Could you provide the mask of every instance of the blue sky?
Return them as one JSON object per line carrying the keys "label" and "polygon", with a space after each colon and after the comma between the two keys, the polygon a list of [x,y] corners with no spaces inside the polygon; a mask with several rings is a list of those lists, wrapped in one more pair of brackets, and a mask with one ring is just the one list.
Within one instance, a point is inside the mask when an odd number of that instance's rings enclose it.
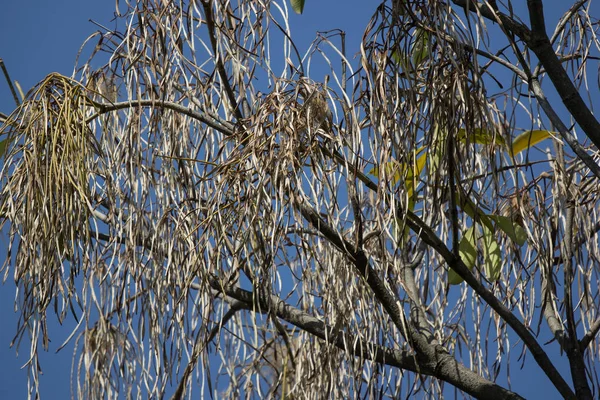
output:
{"label": "blue sky", "polygon": [[[58,0],[52,2],[36,0],[26,2],[10,1],[4,2],[0,22],[0,57],[4,60],[13,80],[18,80],[25,92],[48,74],[56,71],[68,76],[72,74],[76,55],[83,41],[98,28],[89,19],[111,28],[115,26],[113,19],[115,1],[92,1]],[[315,32],[338,28],[347,31],[347,45],[349,54],[355,53],[364,28],[378,3],[360,1],[330,2],[319,2],[308,0],[304,16],[293,16],[291,23],[294,36],[298,41],[301,53],[312,40]],[[0,331],[0,398],[26,398],[27,372],[19,368],[28,361],[29,343],[22,343],[19,358],[9,346],[15,332],[18,315],[13,312],[14,285],[10,282],[0,287],[0,317],[3,322]],[[41,355],[43,374],[41,380],[43,398],[69,398],[72,355],[72,345],[55,355],[56,350],[69,333],[72,327],[50,326],[53,340],[50,345],[50,351]],[[513,389],[526,397],[537,398],[543,397],[554,398],[557,394],[547,379],[534,367],[530,365],[522,372],[518,370],[518,366],[515,362],[512,368]],[[9,113],[15,106],[3,75],[0,79],[0,112]],[[7,241],[6,234],[2,233],[0,240],[0,254],[5,254]],[[560,372],[567,371],[566,358],[561,357]],[[565,5],[562,1],[555,0],[545,4]],[[547,6],[547,13],[556,12]],[[548,348],[554,349],[556,345],[552,344]],[[528,362],[534,362],[529,355]],[[0,263],[4,257],[0,255]]]}

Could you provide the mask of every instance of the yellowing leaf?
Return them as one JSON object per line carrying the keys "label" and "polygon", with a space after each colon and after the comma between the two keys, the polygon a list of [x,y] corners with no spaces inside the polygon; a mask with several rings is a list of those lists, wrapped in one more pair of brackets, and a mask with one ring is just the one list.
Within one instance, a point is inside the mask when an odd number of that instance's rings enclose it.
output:
{"label": "yellowing leaf", "polygon": [[495,134],[487,129],[481,128],[475,128],[467,137],[467,131],[463,128],[458,130],[457,138],[460,142],[465,143],[476,144],[489,145],[491,144],[501,146],[506,146],[504,139],[499,134]]}
{"label": "yellowing leaf", "polygon": [[497,227],[504,231],[509,238],[518,245],[520,246],[524,245],[527,240],[527,235],[523,227],[509,218],[504,216],[494,215],[488,215],[489,218],[495,222]]}
{"label": "yellowing leaf", "polygon": [[[475,265],[477,257],[477,235],[475,225],[465,232],[459,244],[459,251],[460,257],[464,264],[471,270],[472,270]],[[448,282],[452,285],[460,284],[464,280],[453,269],[449,269],[448,274]]]}
{"label": "yellowing leaf", "polygon": [[[401,164],[395,161],[391,161],[383,164],[385,173],[386,176],[392,175],[392,183],[394,184],[398,182],[402,177],[402,172],[401,174],[402,169]],[[381,178],[380,168],[376,166],[369,171],[369,173],[379,179]]]}
{"label": "yellowing leaf", "polygon": [[409,199],[412,199],[413,195],[414,189],[418,183],[418,178],[423,170],[426,162],[427,152],[418,157],[413,168],[409,168],[407,172],[406,180],[405,184]]}
{"label": "yellowing leaf", "polygon": [[545,130],[530,130],[532,131],[527,131],[521,134],[514,139],[510,151],[512,156],[513,156],[524,150],[525,150],[546,139],[552,136],[553,132]]}
{"label": "yellowing leaf", "polygon": [[[395,184],[404,178],[405,184],[409,199],[413,196],[414,189],[417,183],[417,180],[424,168],[427,158],[427,153],[424,153],[416,158],[416,160],[412,166],[407,166],[406,164],[395,161],[384,163],[384,168],[387,176],[392,175],[392,184]],[[380,171],[379,167],[375,167],[368,172],[375,177],[380,178]],[[421,153],[426,147],[421,147],[414,152],[415,156]]]}
{"label": "yellowing leaf", "polygon": [[475,221],[481,223],[489,229],[493,229],[493,225],[491,221],[486,214],[481,211],[481,208],[476,205],[466,194],[461,191],[456,192],[456,201],[458,206],[468,215]]}
{"label": "yellowing leaf", "polygon": [[501,261],[501,255],[500,248],[496,240],[493,232],[485,227],[483,227],[483,245],[484,267],[484,272],[487,278],[492,282],[498,280],[500,275]]}
{"label": "yellowing leaf", "polygon": [[[500,277],[501,265],[501,252],[493,231],[483,226],[483,233],[480,237],[480,231],[477,226],[473,226],[465,232],[459,244],[459,251],[460,257],[466,267],[472,270],[476,265],[478,253],[478,248],[477,243],[480,238],[482,242],[484,265],[484,275],[491,281],[495,281]],[[448,275],[448,280],[449,284],[454,285],[461,284],[464,280],[453,270],[449,268]]]}

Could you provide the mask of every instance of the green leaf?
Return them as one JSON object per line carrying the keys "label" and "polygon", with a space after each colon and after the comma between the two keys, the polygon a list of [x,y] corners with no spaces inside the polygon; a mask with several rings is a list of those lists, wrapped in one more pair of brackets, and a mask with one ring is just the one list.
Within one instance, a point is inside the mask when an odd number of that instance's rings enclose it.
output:
{"label": "green leaf", "polygon": [[7,148],[7,147],[10,143],[10,142],[9,138],[6,138],[0,141],[0,158],[4,156],[6,152]]}
{"label": "green leaf", "polygon": [[422,29],[417,29],[415,33],[415,40],[412,49],[412,62],[415,67],[419,66],[422,62],[428,59],[430,55],[430,44],[429,33]]}
{"label": "green leaf", "polygon": [[492,223],[488,216],[485,213],[481,212],[481,208],[476,205],[466,194],[462,193],[462,191],[458,191],[456,194],[456,202],[459,207],[476,222],[479,222],[489,229],[493,230],[494,228]]}
{"label": "green leaf", "polygon": [[516,137],[513,141],[510,150],[511,155],[513,156],[524,150],[525,150],[546,139],[552,136],[553,132],[545,130],[531,130],[523,133]]}
{"label": "green leaf", "polygon": [[303,11],[305,4],[305,0],[290,0],[290,1],[292,8],[296,13],[301,14],[303,13]]}
{"label": "green leaf", "polygon": [[462,128],[458,130],[457,139],[463,143],[490,145],[506,146],[504,139],[499,135],[486,129],[482,128],[477,128],[473,129],[470,135],[467,135],[466,129]]}
{"label": "green leaf", "polygon": [[496,215],[488,215],[489,218],[495,222],[497,227],[504,231],[509,238],[519,246],[523,246],[527,240],[527,235],[523,227],[509,218],[504,216]]}
{"label": "green leaf", "polygon": [[491,281],[496,281],[500,277],[501,261],[501,255],[500,248],[496,240],[493,232],[485,227],[483,227],[483,245],[484,267],[484,272],[487,278]]}
{"label": "green leaf", "polygon": [[432,148],[430,152],[432,155],[430,155],[428,172],[431,176],[438,173],[441,164],[441,160],[444,158],[445,150],[446,150],[447,128],[435,123],[431,130],[429,134],[432,135],[431,142],[431,146]]}
{"label": "green leaf", "polygon": [[392,51],[391,57],[394,62],[401,67],[402,70],[405,70],[408,64],[409,64],[403,54],[403,53],[396,49]]}
{"label": "green leaf", "polygon": [[431,43],[429,34],[430,33],[422,29],[417,28],[413,34],[414,39],[410,51],[399,51],[395,45],[396,49],[392,51],[391,57],[394,62],[401,67],[401,69],[408,74],[413,74],[419,65],[430,57],[431,51]]}
{"label": "green leaf", "polygon": [[[475,265],[477,257],[477,237],[476,239],[477,234],[476,227],[472,225],[464,234],[459,244],[459,254],[464,264],[471,270],[472,270]],[[449,269],[448,274],[448,282],[452,285],[456,285],[463,282],[463,278],[458,275],[453,269]]]}

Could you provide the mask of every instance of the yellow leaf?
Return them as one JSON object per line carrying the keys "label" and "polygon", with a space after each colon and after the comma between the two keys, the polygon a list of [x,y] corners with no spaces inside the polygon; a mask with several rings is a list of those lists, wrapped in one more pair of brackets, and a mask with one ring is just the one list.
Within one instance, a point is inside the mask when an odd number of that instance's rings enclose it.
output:
{"label": "yellow leaf", "polygon": [[[426,152],[417,158],[414,166],[408,170],[406,178],[406,184],[405,182],[407,193],[410,200],[413,196],[414,189],[418,183],[418,178],[423,170],[426,162],[427,154]],[[418,153],[424,148],[422,148],[416,152]]]}
{"label": "yellow leaf", "polygon": [[[404,178],[407,191],[410,197],[412,196],[412,192],[416,183],[416,180],[420,175],[425,165],[427,153],[425,153],[416,158],[412,167],[408,167],[405,163],[400,163],[396,161],[391,161],[383,164],[387,176],[392,175],[392,184],[395,184]],[[375,167],[369,171],[370,174],[380,179],[380,167]],[[414,152],[415,156],[421,153],[426,147],[421,147]]]}
{"label": "yellow leaf", "polygon": [[[402,164],[395,161],[391,161],[383,164],[385,175],[393,175],[392,182],[394,184],[398,182],[402,177]],[[381,177],[380,168],[376,166],[368,172],[380,180]]]}
{"label": "yellow leaf", "polygon": [[530,130],[532,131],[527,131],[521,134],[514,139],[510,151],[512,156],[513,156],[524,150],[529,148],[542,141],[554,135],[554,133],[550,131],[544,130]]}
{"label": "yellow leaf", "polygon": [[500,135],[483,128],[477,128],[473,129],[470,135],[467,135],[466,129],[462,128],[458,130],[457,138],[460,142],[464,143],[477,144],[487,145],[491,144],[499,146],[506,146],[504,139]]}

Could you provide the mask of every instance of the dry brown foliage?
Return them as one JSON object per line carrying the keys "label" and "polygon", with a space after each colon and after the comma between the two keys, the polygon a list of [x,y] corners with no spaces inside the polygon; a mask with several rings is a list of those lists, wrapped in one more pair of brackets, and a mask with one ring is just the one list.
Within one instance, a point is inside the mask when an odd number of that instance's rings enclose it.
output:
{"label": "dry brown foliage", "polygon": [[[48,347],[48,320],[74,315],[78,323],[65,342],[74,343],[73,394],[79,398],[182,398],[397,398],[411,396],[438,398],[448,383],[478,398],[520,398],[505,383],[507,367],[526,357],[528,368],[541,368],[564,398],[576,396],[587,398],[599,392],[598,357],[600,251],[598,247],[600,171],[593,116],[573,111],[563,124],[542,91],[567,76],[561,97],[574,102],[570,88],[583,94],[590,110],[597,95],[598,25],[586,1],[576,1],[550,35],[550,53],[542,40],[535,0],[530,1],[530,15],[513,15],[511,1],[396,1],[376,7],[354,65],[338,33],[320,34],[305,55],[299,55],[287,23],[289,10],[285,1],[144,1],[119,3],[121,31],[103,31],[87,40],[97,47],[72,78],[53,74],[40,83],[0,128],[10,138],[1,177],[2,220],[9,228],[11,241],[4,272],[16,278],[21,316],[17,336],[31,339],[30,382],[33,394],[38,392],[38,351]],[[510,152],[520,132],[534,130],[552,133],[546,141]],[[561,376],[545,352],[548,346],[559,346],[574,376]],[[469,268],[462,239],[478,229],[483,238],[474,244],[474,268]],[[501,217],[523,236],[523,245],[499,225]],[[319,65],[320,77],[305,74],[310,64]]]}

